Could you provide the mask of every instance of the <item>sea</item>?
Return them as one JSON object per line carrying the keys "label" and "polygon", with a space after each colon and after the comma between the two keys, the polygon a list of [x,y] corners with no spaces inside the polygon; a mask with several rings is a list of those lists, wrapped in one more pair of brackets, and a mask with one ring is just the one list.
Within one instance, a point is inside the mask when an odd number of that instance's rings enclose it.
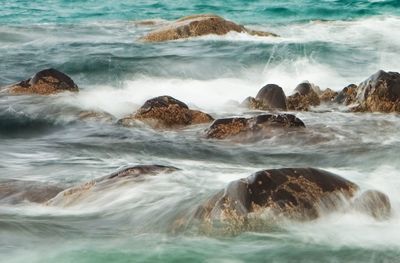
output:
{"label": "sea", "polygon": [[[357,85],[379,70],[400,72],[400,0],[233,0],[229,1],[181,0],[34,0],[0,0],[0,87],[26,79],[44,68],[55,68],[69,75],[81,89],[79,93],[65,93],[49,96],[18,96],[0,95],[0,180],[19,180],[70,187],[104,176],[129,165],[157,164],[174,166],[182,169],[174,173],[147,177],[137,182],[83,195],[81,199],[68,205],[55,206],[25,202],[16,204],[0,202],[0,262],[14,263],[77,262],[264,262],[400,262],[400,115],[379,113],[349,113],[346,107],[321,105],[308,112],[293,112],[308,127],[302,132],[283,132],[257,142],[222,141],[206,139],[203,132],[210,124],[196,125],[174,130],[155,130],[148,126],[122,127],[114,122],[82,121],[78,116],[80,111],[105,111],[119,119],[136,111],[146,100],[156,96],[169,95],[217,118],[254,115],[260,113],[241,107],[240,103],[248,96],[255,96],[260,88],[267,84],[278,84],[289,96],[298,83],[306,80],[324,89],[340,90],[352,83]],[[232,235],[205,234],[197,231],[171,231],[175,218],[186,209],[193,209],[234,180],[246,177],[259,170],[285,167],[313,167],[330,171],[356,183],[363,189],[376,189],[388,195],[391,201],[392,215],[388,220],[377,220],[355,211],[336,211],[307,222],[286,221],[277,223],[262,231],[246,231]],[[161,24],[189,15],[210,13],[218,15],[252,29],[276,33],[280,37],[261,37],[233,31],[224,36],[211,35],[159,43],[145,43],[139,39]],[[144,25],[140,21],[151,19],[156,26]]]}

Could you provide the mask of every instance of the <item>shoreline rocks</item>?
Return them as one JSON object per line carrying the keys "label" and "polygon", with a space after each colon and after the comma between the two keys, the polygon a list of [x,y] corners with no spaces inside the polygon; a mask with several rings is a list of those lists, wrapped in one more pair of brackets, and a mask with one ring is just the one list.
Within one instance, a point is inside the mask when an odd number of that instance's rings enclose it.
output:
{"label": "shoreline rocks", "polygon": [[213,124],[206,130],[206,138],[213,139],[239,138],[240,137],[253,139],[270,135],[272,130],[278,128],[278,129],[287,128],[304,128],[305,126],[303,122],[292,114],[263,114],[255,117],[247,118],[242,117],[219,119],[215,120]]}
{"label": "shoreline rocks", "polygon": [[192,110],[184,103],[170,96],[159,96],[146,101],[144,105],[135,113],[119,120],[118,123],[124,126],[129,127],[134,126],[135,121],[139,120],[149,125],[154,128],[177,128],[197,124],[207,123],[214,120],[209,114],[196,110]]}
{"label": "shoreline rocks", "polygon": [[219,35],[224,35],[230,32],[247,33],[253,35],[265,37],[270,36],[276,37],[277,35],[273,33],[253,30],[248,29],[243,26],[227,20],[219,16],[211,14],[200,14],[198,15],[194,15],[183,17],[170,24],[155,30],[142,37],[141,40],[147,42],[159,42],[182,39],[212,34]]}
{"label": "shoreline rocks", "polygon": [[45,70],[40,71],[28,79],[12,85],[7,87],[4,91],[10,94],[20,95],[25,94],[31,94],[48,95],[55,94],[67,91],[74,92],[78,92],[79,88],[71,78],[65,74],[53,68],[43,69]]}
{"label": "shoreline rocks", "polygon": [[294,91],[293,95],[287,97],[288,104],[288,108],[289,110],[298,111],[309,111],[310,107],[314,107],[320,105],[320,99],[318,94],[319,88],[318,88],[314,85],[308,82],[304,82],[297,85],[297,86]]}

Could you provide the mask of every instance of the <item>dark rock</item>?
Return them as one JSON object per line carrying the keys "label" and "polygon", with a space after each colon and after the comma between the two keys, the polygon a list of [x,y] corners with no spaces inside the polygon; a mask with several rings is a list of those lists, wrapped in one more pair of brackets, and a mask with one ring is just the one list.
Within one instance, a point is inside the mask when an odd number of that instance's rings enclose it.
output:
{"label": "dark rock", "polygon": [[232,31],[241,33],[242,32],[246,32],[253,35],[262,36],[278,36],[273,33],[249,30],[242,26],[226,20],[218,16],[210,14],[205,14],[201,15],[193,15],[184,17],[170,24],[151,32],[142,38],[143,41],[152,42],[158,42],[181,39],[206,35],[210,34],[223,35]]}
{"label": "dark rock", "polygon": [[50,68],[41,71],[37,73],[31,78],[18,83],[11,86],[6,89],[8,93],[15,94],[34,94],[47,95],[54,94],[67,91],[73,92],[77,92],[79,91],[78,87],[70,77],[63,73],[55,69]]}
{"label": "dark rock", "polygon": [[213,118],[209,115],[200,111],[189,109],[186,104],[169,96],[161,96],[149,100],[134,114],[126,117],[118,121],[118,123],[127,126],[132,126],[136,120],[142,121],[154,128],[173,128],[196,124],[207,123],[213,121]]}
{"label": "dark rock", "polygon": [[311,106],[316,106],[320,105],[320,99],[316,89],[313,84],[306,82],[300,84],[295,88],[294,93],[294,94],[288,97],[287,98],[287,102],[288,108],[289,110],[300,111],[309,111]]}
{"label": "dark rock", "polygon": [[51,184],[42,183],[31,181],[9,180],[5,181],[0,181],[0,203],[14,204],[21,203],[25,201],[36,203],[43,203],[49,200],[54,197],[60,192],[65,190],[59,186]]}
{"label": "dark rock", "polygon": [[271,110],[277,109],[280,110],[287,110],[287,103],[285,94],[283,90],[280,86],[273,84],[268,84],[261,89],[260,89],[256,96],[255,101],[257,102],[253,102],[256,109]]}
{"label": "dark rock", "polygon": [[206,131],[206,137],[209,138],[222,139],[236,137],[250,137],[255,138],[260,136],[262,137],[265,135],[270,135],[272,129],[280,128],[284,128],[305,127],[304,123],[293,115],[289,114],[264,114],[255,117],[247,118],[231,118],[219,119],[214,122]]}
{"label": "dark rock", "polygon": [[400,112],[400,73],[396,72],[387,72],[380,70],[360,84],[357,91],[357,100],[360,104],[360,106],[356,108],[356,111],[383,112]]}
{"label": "dark rock", "polygon": [[341,91],[338,94],[334,100],[334,102],[341,104],[343,104],[347,106],[356,102],[357,88],[358,87],[354,84],[350,84]]}

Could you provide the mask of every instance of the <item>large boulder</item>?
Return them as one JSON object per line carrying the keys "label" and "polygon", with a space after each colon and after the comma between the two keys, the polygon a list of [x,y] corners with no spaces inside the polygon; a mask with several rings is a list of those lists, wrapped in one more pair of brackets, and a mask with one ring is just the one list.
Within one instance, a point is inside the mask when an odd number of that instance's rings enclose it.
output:
{"label": "large boulder", "polygon": [[367,79],[358,86],[357,95],[357,100],[361,105],[355,110],[359,111],[380,112],[400,112],[400,73],[396,72],[386,72],[381,70],[376,73]]}
{"label": "large boulder", "polygon": [[267,137],[271,135],[272,130],[286,128],[305,127],[304,123],[299,119],[293,115],[289,114],[264,114],[249,118],[239,117],[233,118],[217,119],[206,131],[206,137],[215,139],[238,138],[246,138],[251,139]]}
{"label": "large boulder", "polygon": [[104,193],[117,187],[126,185],[129,182],[136,182],[144,178],[144,176],[153,176],[161,174],[168,174],[179,170],[178,168],[170,166],[158,165],[137,165],[123,168],[113,173],[82,184],[74,187],[69,188],[61,192],[47,202],[46,205],[59,206],[66,206],[76,204],[84,200],[101,198]]}
{"label": "large boulder", "polygon": [[320,105],[320,99],[318,93],[319,88],[316,86],[308,82],[303,82],[298,85],[294,90],[294,94],[288,97],[287,96],[288,108],[289,110],[300,111],[309,111],[311,106],[316,106]]}
{"label": "large boulder", "polygon": [[13,94],[34,94],[47,95],[54,94],[67,91],[74,92],[78,92],[79,88],[70,77],[63,73],[53,68],[49,68],[41,71],[37,73],[32,77],[28,79],[12,85],[6,88],[6,92]]}
{"label": "large boulder", "polygon": [[12,180],[0,181],[0,203],[15,204],[24,202],[43,203],[56,196],[60,192],[65,189],[57,185],[37,182],[32,181]]}
{"label": "large boulder", "polygon": [[249,97],[242,102],[242,106],[252,109],[265,110],[287,110],[287,103],[286,96],[282,88],[275,84],[268,84],[261,88],[255,97]]}
{"label": "large boulder", "polygon": [[184,103],[170,96],[160,96],[149,100],[135,113],[119,120],[118,123],[125,126],[133,126],[136,120],[144,122],[154,128],[173,128],[196,124],[207,123],[213,121],[213,118],[209,115],[200,111],[192,110]]}
{"label": "large boulder", "polygon": [[141,38],[143,41],[150,42],[158,42],[188,38],[212,34],[221,35],[227,34],[227,33],[232,31],[241,33],[246,32],[253,35],[262,36],[276,36],[274,33],[250,30],[245,27],[224,19],[219,16],[211,14],[202,14],[200,15],[194,15],[181,18],[170,24],[153,31]]}
{"label": "large boulder", "polygon": [[[198,208],[194,217],[213,226],[221,226],[221,223],[227,223],[229,227],[236,227],[235,231],[254,227],[252,220],[274,220],[284,218],[303,221],[317,218],[323,214],[345,207],[347,201],[351,203],[359,186],[337,175],[323,170],[312,168],[284,168],[259,171],[246,178],[231,182],[225,189],[218,192]],[[386,195],[377,191],[358,198],[355,205],[359,210],[372,215],[376,212],[380,215],[390,213],[390,202]]]}

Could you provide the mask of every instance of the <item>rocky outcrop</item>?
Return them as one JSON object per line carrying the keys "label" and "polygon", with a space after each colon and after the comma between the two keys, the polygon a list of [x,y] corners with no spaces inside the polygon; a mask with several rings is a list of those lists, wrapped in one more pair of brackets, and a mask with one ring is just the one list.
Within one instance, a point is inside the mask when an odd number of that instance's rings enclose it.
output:
{"label": "rocky outcrop", "polygon": [[192,110],[184,103],[169,96],[160,96],[146,101],[145,103],[137,112],[118,121],[119,124],[126,126],[133,126],[136,121],[141,121],[155,128],[175,128],[189,125],[205,123],[213,121],[213,118],[209,115],[200,111]]}
{"label": "rocky outcrop", "polygon": [[32,181],[12,180],[5,181],[0,181],[0,203],[15,204],[25,202],[42,203],[56,196],[60,192],[65,189],[57,185],[41,183]]}
{"label": "rocky outcrop", "polygon": [[356,99],[360,105],[354,110],[358,111],[379,112],[400,112],[400,73],[396,72],[387,72],[380,70],[360,84],[358,87]]}
{"label": "rocky outcrop", "polygon": [[272,33],[250,30],[245,27],[224,19],[220,16],[209,14],[205,14],[201,15],[194,15],[181,18],[170,24],[153,31],[140,39],[147,42],[158,42],[188,38],[212,34],[223,35],[231,31],[240,33],[245,32],[252,35],[263,36],[278,36]]}
{"label": "rocky outcrop", "polygon": [[318,95],[316,86],[308,82],[305,82],[300,84],[295,88],[294,93],[293,95],[287,97],[288,108],[289,110],[298,111],[309,111],[312,106],[316,106],[320,105],[320,100],[319,95]]}
{"label": "rocky outcrop", "polygon": [[113,173],[74,187],[69,188],[61,192],[46,203],[47,205],[60,206],[66,206],[75,204],[80,202],[87,198],[95,199],[100,198],[102,194],[115,187],[126,185],[128,181],[136,182],[146,176],[151,176],[171,173],[179,170],[178,168],[170,166],[156,165],[137,165],[124,168]]}
{"label": "rocky outcrop", "polygon": [[55,69],[49,68],[36,73],[33,77],[10,86],[5,89],[6,92],[13,94],[32,94],[47,95],[54,94],[67,91],[73,92],[77,92],[79,91],[78,87],[70,77],[63,73]]}
{"label": "rocky outcrop", "polygon": [[334,102],[341,104],[343,104],[347,106],[357,102],[356,101],[357,89],[358,88],[357,85],[353,84],[351,84],[341,90],[336,97],[335,96]]}
{"label": "rocky outcrop", "polygon": [[305,127],[304,123],[299,119],[293,115],[289,114],[263,114],[255,117],[247,118],[242,117],[219,119],[215,121],[206,131],[206,137],[215,139],[238,138],[263,138],[271,135],[271,131],[275,129]]}
{"label": "rocky outcrop", "polygon": [[[217,225],[227,223],[229,227],[235,227],[235,231],[253,228],[252,221],[284,218],[296,220],[311,220],[317,218],[322,214],[337,210],[346,205],[346,200],[351,203],[358,188],[356,184],[330,172],[313,168],[285,168],[260,171],[246,178],[231,182],[227,187],[213,196],[197,209],[195,217],[208,224]],[[380,216],[390,214],[390,202],[386,195],[377,191],[367,192],[355,200],[354,205],[361,211]]]}

